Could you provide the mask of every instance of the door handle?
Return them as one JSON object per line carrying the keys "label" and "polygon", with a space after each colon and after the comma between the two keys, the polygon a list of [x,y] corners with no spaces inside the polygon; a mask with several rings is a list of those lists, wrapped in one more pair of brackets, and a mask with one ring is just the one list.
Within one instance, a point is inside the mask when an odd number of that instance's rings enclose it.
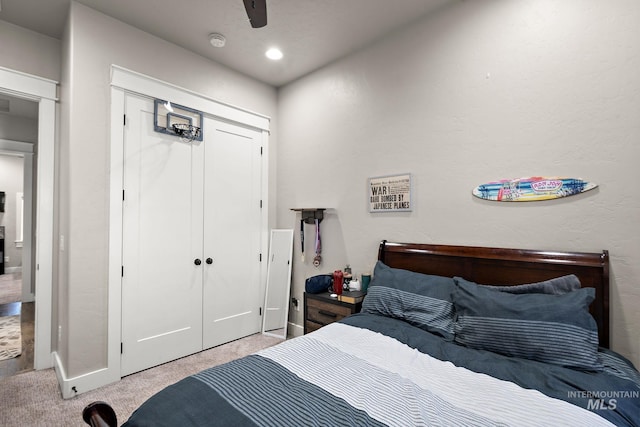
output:
{"label": "door handle", "polygon": [[205,262],[210,265],[210,264],[214,263],[213,262],[212,258],[208,257],[210,258],[207,258]]}
{"label": "door handle", "polygon": [[197,266],[201,265],[201,260],[199,259],[195,259],[194,262],[195,265]]}
{"label": "door handle", "polygon": [[319,314],[329,317],[334,318],[338,317],[337,316],[337,314],[330,312],[322,310],[318,310]]}

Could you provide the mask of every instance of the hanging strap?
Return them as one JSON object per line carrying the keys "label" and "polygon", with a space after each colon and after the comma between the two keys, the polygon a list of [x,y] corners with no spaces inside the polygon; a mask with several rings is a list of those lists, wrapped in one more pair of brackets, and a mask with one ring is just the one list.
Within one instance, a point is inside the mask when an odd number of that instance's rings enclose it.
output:
{"label": "hanging strap", "polygon": [[321,246],[320,227],[320,223],[319,219],[315,219],[316,230],[315,249],[316,255],[313,262],[314,266],[317,267],[321,264]]}
{"label": "hanging strap", "polygon": [[315,247],[316,251],[316,256],[319,256],[321,252],[321,246],[320,227],[320,223],[318,219],[315,220],[316,228],[316,243]]}
{"label": "hanging strap", "polygon": [[304,251],[305,247],[304,242],[304,219],[301,219],[300,224],[300,230],[301,250],[301,257],[303,264],[305,260],[305,255]]}

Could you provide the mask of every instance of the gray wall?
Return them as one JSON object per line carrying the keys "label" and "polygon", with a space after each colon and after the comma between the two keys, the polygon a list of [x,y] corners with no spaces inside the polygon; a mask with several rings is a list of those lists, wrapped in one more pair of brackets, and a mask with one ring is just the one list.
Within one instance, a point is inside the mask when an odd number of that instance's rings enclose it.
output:
{"label": "gray wall", "polygon": [[[28,30],[0,20],[0,66],[56,81],[60,81],[61,71],[61,41],[56,39]],[[31,119],[29,125],[24,127],[29,131],[20,131],[18,135],[15,134],[15,128],[3,131],[4,138],[20,140],[26,142],[37,142],[37,128]],[[54,276],[53,281],[53,291],[55,299],[56,285]],[[34,170],[37,170],[37,159],[34,163]],[[53,306],[54,318],[58,317]],[[36,276],[32,270],[32,277]],[[52,336],[56,334],[52,330]],[[31,259],[35,259],[34,254]]]}
{"label": "gray wall", "polygon": [[[290,208],[315,206],[332,208],[322,225],[324,263],[320,271],[300,262],[299,241],[295,239],[294,295],[301,299],[304,277],[351,265],[356,273],[372,268],[380,239],[456,244],[522,247],[545,249],[611,251],[613,347],[639,364],[640,289],[639,198],[632,189],[640,174],[635,163],[639,157],[640,65],[640,4],[634,0],[545,0],[527,1],[478,0],[453,3],[414,25],[278,91],[266,86],[75,3],[62,42],[0,21],[0,66],[61,81],[58,208],[57,234],[66,235],[66,252],[56,253],[59,288],[54,289],[54,328],[64,326],[63,338],[57,347],[69,378],[106,366],[107,284],[109,67],[113,63],[272,117],[271,154],[271,198],[277,197],[277,227],[298,227]],[[562,200],[519,205],[483,203],[469,195],[474,185],[491,180],[538,174],[580,176],[600,183],[599,190]],[[415,208],[410,214],[368,214],[366,204],[366,178],[398,172],[413,173]],[[293,322],[302,325],[302,311],[292,313]],[[176,66],[167,63],[167,57],[176,58]]]}
{"label": "gray wall", "polygon": [[[293,297],[302,298],[305,277],[350,265],[357,274],[372,269],[380,240],[581,251],[611,251],[612,347],[640,366],[640,284],[640,198],[633,186],[640,178],[640,124],[640,3],[634,0],[547,0],[525,1],[478,0],[452,3],[410,27],[279,90],[278,226],[299,228],[292,207],[333,208],[321,225],[324,263],[320,269],[313,268],[310,255],[302,265],[296,232]],[[471,196],[472,187],[492,180],[536,175],[581,177],[598,183],[600,188],[584,194],[554,201],[511,204],[480,201]],[[415,207],[411,213],[368,214],[366,186],[368,177],[407,172],[413,174]],[[292,321],[302,326],[302,312],[292,312]],[[312,251],[312,239],[307,239],[306,251]]]}
{"label": "gray wall", "polygon": [[24,117],[18,117],[0,113],[0,139],[12,140],[22,142],[37,143],[38,129],[37,120]]}
{"label": "gray wall", "polygon": [[58,81],[60,77],[60,58],[61,48],[59,40],[28,30],[0,20],[0,66],[7,68]]}

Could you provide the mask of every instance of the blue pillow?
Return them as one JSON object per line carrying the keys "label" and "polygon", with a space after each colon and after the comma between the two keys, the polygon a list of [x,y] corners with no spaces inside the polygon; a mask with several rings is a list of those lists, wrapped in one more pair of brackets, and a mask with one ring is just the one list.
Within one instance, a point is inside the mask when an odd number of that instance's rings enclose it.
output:
{"label": "blue pillow", "polygon": [[453,299],[456,313],[456,318],[454,326],[455,342],[473,348],[568,367],[600,371],[603,366],[598,354],[598,334],[596,322],[588,311],[589,306],[595,297],[595,288],[584,288],[561,295],[533,294],[514,294],[499,292],[471,283],[457,281]]}
{"label": "blue pillow", "polygon": [[[515,294],[534,293],[554,294],[557,295],[573,291],[581,288],[581,283],[577,276],[572,274],[540,282],[518,285],[508,285],[504,286],[492,285],[479,285],[491,289]],[[460,277],[454,277],[455,282],[464,282],[478,285],[474,282],[472,282]]]}
{"label": "blue pillow", "polygon": [[451,298],[452,293],[455,289],[453,278],[423,274],[401,269],[391,268],[378,260],[374,270],[374,274],[362,306],[362,312],[400,319],[420,328],[439,335],[450,341],[453,341],[453,306]]}

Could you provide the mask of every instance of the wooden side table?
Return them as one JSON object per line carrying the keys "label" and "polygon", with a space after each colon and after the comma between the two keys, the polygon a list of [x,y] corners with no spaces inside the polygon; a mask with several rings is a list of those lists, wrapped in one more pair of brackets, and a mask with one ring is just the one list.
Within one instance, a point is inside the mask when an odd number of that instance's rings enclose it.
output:
{"label": "wooden side table", "polygon": [[342,319],[343,318],[360,311],[362,306],[362,301],[354,303],[343,302],[331,297],[329,292],[315,294],[304,293],[304,334],[314,331],[324,326]]}

